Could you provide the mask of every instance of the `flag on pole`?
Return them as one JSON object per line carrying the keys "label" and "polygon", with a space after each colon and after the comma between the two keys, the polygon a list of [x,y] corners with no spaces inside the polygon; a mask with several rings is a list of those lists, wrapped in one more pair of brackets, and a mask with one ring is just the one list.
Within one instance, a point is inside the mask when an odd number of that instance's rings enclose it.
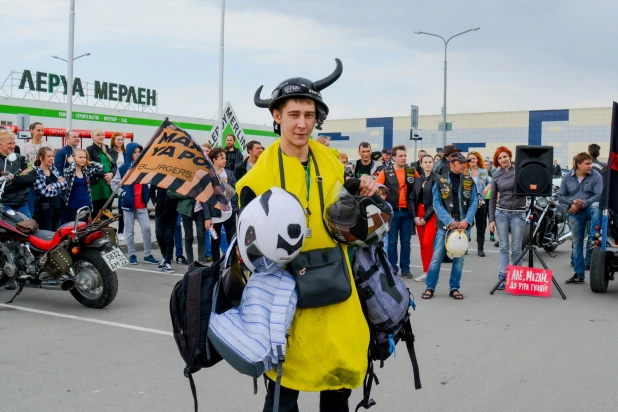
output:
{"label": "flag on pole", "polygon": [[224,190],[209,158],[204,153],[200,145],[195,142],[189,134],[166,119],[156,132],[127,173],[126,179],[122,184],[128,185],[137,184],[147,184],[171,190],[223,210],[229,210],[230,206],[225,196]]}
{"label": "flag on pole", "polygon": [[608,158],[608,163],[606,167],[603,190],[601,198],[601,205],[604,209],[608,209],[615,213],[618,213],[618,103],[614,102],[613,104],[611,130],[610,145],[610,152]]}

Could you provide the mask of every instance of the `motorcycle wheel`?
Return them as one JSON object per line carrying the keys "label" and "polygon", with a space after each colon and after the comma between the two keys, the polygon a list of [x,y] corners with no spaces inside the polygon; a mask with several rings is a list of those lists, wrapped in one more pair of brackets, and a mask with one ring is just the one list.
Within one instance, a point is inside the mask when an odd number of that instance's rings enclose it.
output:
{"label": "motorcycle wheel", "polygon": [[596,293],[605,293],[608,288],[610,273],[610,269],[611,253],[605,252],[602,251],[601,247],[594,247],[591,258],[590,283],[591,290]]}
{"label": "motorcycle wheel", "polygon": [[[73,268],[77,274],[75,287],[71,289],[71,293],[76,300],[83,305],[89,308],[101,309],[112,303],[116,296],[118,289],[118,281],[116,273],[110,270],[106,263],[100,255],[100,251],[93,249],[86,249],[77,256],[74,260]],[[86,281],[85,283],[80,282],[80,276],[84,277]]]}
{"label": "motorcycle wheel", "polygon": [[[522,249],[523,251],[526,247],[527,246],[530,234],[531,226],[530,224],[526,224],[522,240]],[[532,244],[535,245],[536,245],[536,239],[533,238],[532,240]]]}

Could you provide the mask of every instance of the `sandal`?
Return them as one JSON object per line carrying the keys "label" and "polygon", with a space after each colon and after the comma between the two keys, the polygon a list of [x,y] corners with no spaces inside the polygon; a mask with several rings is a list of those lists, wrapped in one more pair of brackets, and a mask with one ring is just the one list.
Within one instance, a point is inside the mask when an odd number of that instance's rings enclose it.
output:
{"label": "sandal", "polygon": [[433,296],[435,291],[427,289],[422,295],[422,299],[431,299]]}
{"label": "sandal", "polygon": [[464,296],[459,292],[460,291],[456,289],[451,291],[450,290],[449,296],[455,299],[456,300],[460,300],[464,299]]}

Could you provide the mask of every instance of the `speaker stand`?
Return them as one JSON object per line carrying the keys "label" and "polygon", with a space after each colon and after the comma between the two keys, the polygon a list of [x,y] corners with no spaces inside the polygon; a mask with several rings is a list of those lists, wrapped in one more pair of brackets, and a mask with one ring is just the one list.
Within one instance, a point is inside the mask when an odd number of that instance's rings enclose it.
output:
{"label": "speaker stand", "polygon": [[[533,268],[534,266],[533,256],[535,255],[545,270],[550,270],[538,252],[536,245],[533,243],[532,230],[530,230],[526,246],[518,260],[514,262],[513,266],[517,266],[523,259],[526,253],[528,254],[528,267]],[[564,301],[566,300],[566,296],[556,280],[555,276],[552,276],[552,280],[553,284],[560,294]],[[490,292],[492,296],[501,284],[506,282],[506,275],[504,279],[499,279],[497,283],[494,287]],[[535,196],[531,197],[530,209],[527,216],[531,216],[535,206]]]}

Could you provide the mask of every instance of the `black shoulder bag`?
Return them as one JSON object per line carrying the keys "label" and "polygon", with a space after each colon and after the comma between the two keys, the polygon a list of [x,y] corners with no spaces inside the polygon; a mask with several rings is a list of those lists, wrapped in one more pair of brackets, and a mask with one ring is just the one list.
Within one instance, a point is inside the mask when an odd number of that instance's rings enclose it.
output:
{"label": "black shoulder bag", "polygon": [[[294,276],[298,290],[297,308],[311,308],[325,306],[346,301],[352,294],[350,275],[345,254],[339,243],[335,247],[318,249],[302,252],[287,266],[287,270]],[[321,217],[326,228],[323,218],[324,212],[324,199],[322,181],[317,162],[310,151],[309,156],[315,168],[320,199]],[[281,188],[286,191],[283,163],[282,150],[278,150]],[[309,209],[305,212],[310,214]]]}

